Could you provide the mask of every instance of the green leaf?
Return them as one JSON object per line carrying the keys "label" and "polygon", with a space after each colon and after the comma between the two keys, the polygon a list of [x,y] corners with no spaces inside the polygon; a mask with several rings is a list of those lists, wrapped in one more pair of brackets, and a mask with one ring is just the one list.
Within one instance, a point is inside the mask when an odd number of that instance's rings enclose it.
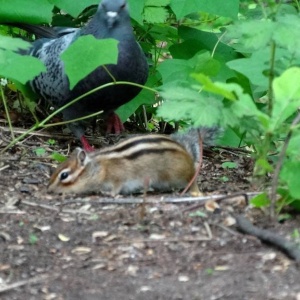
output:
{"label": "green leaf", "polygon": [[289,52],[293,54],[297,53],[298,57],[300,53],[300,42],[299,38],[300,22],[300,18],[298,15],[290,14],[286,14],[277,18],[277,24],[276,29],[273,33],[273,38],[277,45],[281,47],[286,48]]}
{"label": "green leaf", "polygon": [[14,38],[6,36],[1,36],[0,34],[0,49],[7,50],[14,50],[16,51],[20,49],[28,49],[32,46],[31,45],[30,43],[19,38]]}
{"label": "green leaf", "polygon": [[35,24],[46,23],[50,23],[52,19],[52,15],[53,5],[47,0],[32,0],[24,2],[24,0],[0,0],[0,23],[18,22],[22,23]]}
{"label": "green leaf", "polygon": [[297,110],[300,105],[300,84],[299,86],[300,78],[300,68],[294,67],[287,70],[279,77],[274,79],[273,84],[274,96],[275,98],[273,107],[272,116],[270,123],[270,130],[272,131],[280,127],[285,120],[293,115]]}
{"label": "green leaf", "polygon": [[163,7],[154,7],[146,6],[144,10],[144,18],[146,22],[151,23],[164,23],[168,16],[168,11]]}
{"label": "green leaf", "polygon": [[242,52],[251,51],[265,48],[269,45],[272,39],[273,34],[277,29],[277,24],[268,19],[263,19],[261,20],[247,20],[238,22],[228,28],[228,37],[226,38],[239,41],[237,42],[239,43],[232,45],[237,49]]}
{"label": "green leaf", "polygon": [[178,0],[171,0],[170,6],[176,15],[177,19],[180,19],[191,13],[201,11],[232,18],[233,19],[237,19],[238,12],[239,8],[239,0],[228,0],[225,2],[222,0],[215,0],[211,1],[201,0],[184,0],[186,1]]}
{"label": "green leaf", "polygon": [[230,91],[227,89],[222,87],[228,87],[228,85],[223,85],[219,83],[213,83],[208,76],[206,76],[203,74],[192,74],[191,76],[202,84],[205,91],[212,92],[216,94],[220,95],[230,100],[234,101],[236,100],[236,96]]}
{"label": "green leaf", "polygon": [[60,154],[56,152],[53,152],[50,156],[52,159],[60,163],[64,162],[67,158],[63,155]]}
{"label": "green leaf", "polygon": [[109,39],[99,40],[90,35],[79,37],[68,49],[61,54],[61,57],[65,65],[65,69],[70,81],[70,89],[72,89],[81,79],[85,77],[93,71],[98,67],[102,65],[109,64],[116,64],[117,62],[118,54],[117,41],[113,39]]}
{"label": "green leaf", "polygon": [[280,77],[274,79],[273,84],[274,94],[278,102],[279,101],[283,101],[283,99],[290,99],[286,102],[289,102],[289,100],[294,99],[300,98],[300,85],[298,84],[300,79],[300,68],[296,67],[292,67],[284,72]]}
{"label": "green leaf", "polygon": [[44,156],[46,152],[45,148],[37,148],[34,150],[37,156],[40,157]]}
{"label": "green leaf", "polygon": [[142,105],[153,105],[156,101],[153,93],[149,91],[145,90],[142,90],[134,99],[124,105],[123,105],[116,110],[116,112],[120,118],[122,122],[124,122]]}
{"label": "green leaf", "polygon": [[87,7],[93,5],[97,5],[99,4],[99,0],[83,0],[76,2],[76,5],[74,5],[74,1],[70,0],[50,0],[48,1],[52,3],[56,6],[61,9],[65,12],[69,14],[74,17],[76,17]]}
{"label": "green leaf", "polygon": [[208,76],[215,76],[219,73],[220,69],[220,62],[212,57],[211,58],[211,54],[207,51],[204,52],[202,51],[198,53],[191,59],[191,63],[195,64],[194,65],[194,72],[197,73],[202,73]]}
{"label": "green leaf", "polygon": [[300,153],[299,149],[300,141],[300,130],[299,128],[295,131],[294,131],[290,140],[288,146],[286,153],[286,154],[294,160],[299,160],[300,162]]}
{"label": "green leaf", "polygon": [[227,169],[232,169],[237,168],[237,163],[233,162],[226,162],[222,163],[222,168]]}
{"label": "green leaf", "polygon": [[[235,52],[233,48],[225,44],[222,40],[219,42],[219,35],[213,32],[208,32],[194,28],[186,26],[180,26],[178,30],[178,36],[185,41],[182,43],[176,44],[170,47],[170,51],[172,55],[176,58],[190,58],[194,55],[201,50],[207,50],[210,52],[214,51],[214,57],[217,56],[219,60],[227,61],[238,57],[237,53]],[[181,56],[184,53],[191,53],[187,56],[177,57],[179,52]]]}
{"label": "green leaf", "polygon": [[46,70],[45,66],[41,61],[36,58],[29,56],[24,56],[8,50],[0,50],[0,76],[8,78],[18,81],[23,84],[31,80],[41,72]]}
{"label": "green leaf", "polygon": [[189,61],[177,59],[174,59],[170,60],[166,60],[160,64],[157,68],[157,70],[161,73],[164,84],[165,84],[169,82],[173,82],[178,80],[183,81],[187,81],[190,77],[190,75],[193,71],[193,67],[190,63]]}
{"label": "green leaf", "polygon": [[146,0],[145,5],[148,6],[166,6],[170,4],[170,0]]}
{"label": "green leaf", "polygon": [[188,215],[190,216],[188,217],[194,217],[207,218],[207,214],[199,210],[196,210],[198,211],[192,212]]}
{"label": "green leaf", "polygon": [[250,80],[252,84],[263,87],[265,90],[268,85],[268,77],[264,73],[264,71],[269,69],[270,51],[269,49],[263,49],[253,53],[253,54],[250,58],[246,58],[238,59],[227,62],[227,66],[232,69],[243,74]]}
{"label": "green leaf", "polygon": [[284,163],[284,164],[280,174],[280,178],[285,182],[287,183],[291,196],[295,198],[296,199],[300,199],[300,186],[299,182],[300,174],[300,161],[288,161]]}
{"label": "green leaf", "polygon": [[192,121],[195,126],[204,126],[211,127],[217,125],[221,117],[222,101],[218,98],[203,92],[200,93],[186,86],[182,85],[178,82],[173,82],[172,84],[164,85],[160,94],[166,100],[158,109],[157,114],[167,120],[179,120],[183,119]]}
{"label": "green leaf", "polygon": [[31,233],[30,232],[29,237],[28,239],[30,244],[33,245],[37,243],[38,242],[38,238],[35,234]]}
{"label": "green leaf", "polygon": [[270,201],[266,193],[261,193],[263,194],[260,194],[256,196],[250,200],[250,204],[254,206],[255,207],[265,207],[269,205],[270,203]]}
{"label": "green leaf", "polygon": [[143,12],[145,4],[145,0],[137,0],[139,1],[133,0],[129,0],[129,9],[131,18],[133,19],[141,25],[143,25]]}

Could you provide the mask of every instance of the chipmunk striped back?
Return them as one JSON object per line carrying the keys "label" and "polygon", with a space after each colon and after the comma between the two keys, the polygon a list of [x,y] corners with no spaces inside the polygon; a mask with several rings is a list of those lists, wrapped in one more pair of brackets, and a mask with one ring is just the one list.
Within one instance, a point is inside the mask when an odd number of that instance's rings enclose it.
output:
{"label": "chipmunk striped back", "polygon": [[89,158],[91,159],[99,157],[107,159],[120,158],[131,160],[137,159],[139,157],[144,155],[155,154],[159,155],[165,152],[175,152],[177,151],[186,152],[185,148],[180,144],[169,137],[164,135],[152,134],[154,135],[146,135],[133,137],[125,140],[113,146],[102,149],[101,150],[89,153]]}

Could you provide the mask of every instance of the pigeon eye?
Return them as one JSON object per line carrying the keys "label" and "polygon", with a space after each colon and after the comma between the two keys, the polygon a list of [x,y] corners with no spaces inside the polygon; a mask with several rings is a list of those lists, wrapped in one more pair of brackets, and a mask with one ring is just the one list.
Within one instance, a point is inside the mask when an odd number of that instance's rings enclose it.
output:
{"label": "pigeon eye", "polygon": [[60,180],[62,181],[68,178],[69,174],[69,172],[62,172],[60,175]]}
{"label": "pigeon eye", "polygon": [[121,4],[121,9],[124,9],[126,7],[126,3],[125,2],[122,6]]}

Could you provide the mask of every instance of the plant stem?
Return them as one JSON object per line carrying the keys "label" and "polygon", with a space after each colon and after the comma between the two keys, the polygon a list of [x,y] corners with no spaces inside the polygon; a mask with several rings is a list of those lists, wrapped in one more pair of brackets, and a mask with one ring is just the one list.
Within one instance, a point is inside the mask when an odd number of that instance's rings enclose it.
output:
{"label": "plant stem", "polygon": [[294,130],[296,125],[300,122],[300,113],[298,113],[298,114],[292,123],[288,133],[281,150],[278,157],[278,161],[275,168],[273,177],[272,182],[270,194],[270,202],[271,200],[270,207],[270,218],[273,219],[275,218],[275,205],[277,193],[277,189],[280,171],[283,163],[287,148],[292,135],[293,131]]}
{"label": "plant stem", "polygon": [[7,105],[6,99],[4,94],[2,85],[0,84],[1,95],[5,111],[7,119],[11,134],[12,139],[16,139],[15,138],[13,130],[11,121]]}
{"label": "plant stem", "polygon": [[271,44],[271,51],[270,64],[269,79],[268,98],[268,112],[270,117],[271,117],[273,109],[273,86],[272,86],[274,78],[275,59],[276,45],[274,41],[272,41]]}

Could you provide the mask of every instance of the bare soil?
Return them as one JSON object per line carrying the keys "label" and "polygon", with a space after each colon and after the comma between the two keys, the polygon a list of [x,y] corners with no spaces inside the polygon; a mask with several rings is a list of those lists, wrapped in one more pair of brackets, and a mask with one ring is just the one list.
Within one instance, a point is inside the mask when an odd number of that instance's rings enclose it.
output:
{"label": "bare soil", "polygon": [[[270,222],[264,212],[249,208],[243,196],[217,202],[210,202],[195,209],[186,210],[201,201],[180,197],[178,193],[168,194],[148,194],[145,205],[135,202],[142,201],[142,195],[112,199],[98,195],[81,196],[71,195],[65,197],[47,194],[46,187],[51,169],[55,164],[49,157],[53,150],[67,149],[64,143],[53,146],[45,146],[46,138],[33,136],[0,156],[0,299],[83,299],[87,300],[102,299],[165,299],[179,300],[218,299],[300,299],[300,273],[297,264],[282,253],[254,237],[239,233],[235,228],[234,215],[244,214],[254,223],[290,239],[294,229],[299,229],[299,217],[295,216],[282,224]],[[242,151],[211,149],[205,152],[203,167],[197,182],[207,196],[241,192],[245,193],[257,190],[250,182],[252,161]],[[221,164],[226,161],[237,162],[237,168],[224,169]],[[47,150],[44,156],[38,158],[34,149],[40,146]],[[3,132],[0,142],[0,147],[4,148],[6,136]]]}

